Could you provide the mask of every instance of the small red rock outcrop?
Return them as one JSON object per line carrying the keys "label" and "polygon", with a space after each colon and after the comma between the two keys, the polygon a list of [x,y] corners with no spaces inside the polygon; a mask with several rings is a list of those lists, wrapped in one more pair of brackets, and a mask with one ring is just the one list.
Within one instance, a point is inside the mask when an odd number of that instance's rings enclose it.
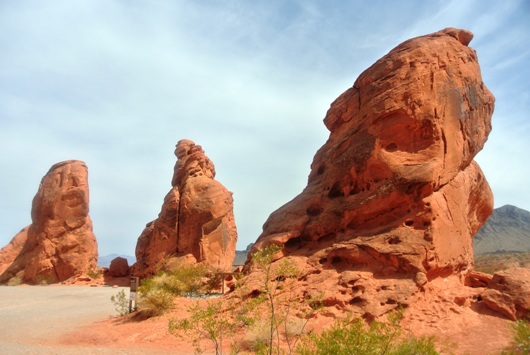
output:
{"label": "small red rock outcrop", "polygon": [[111,262],[108,271],[109,275],[113,277],[123,277],[128,275],[129,271],[129,266],[128,261],[126,258],[120,257],[115,257]]}
{"label": "small red rock outcrop", "polygon": [[481,297],[484,303],[492,309],[501,313],[510,319],[514,320],[523,318],[527,319],[530,314],[530,269],[524,268],[513,268],[506,270],[500,271],[496,273],[488,284],[486,289],[481,293]]}
{"label": "small red rock outcrop", "polygon": [[323,122],[330,131],[329,140],[317,152],[312,163],[307,186],[300,195],[271,214],[253,248],[254,252],[272,243],[284,247],[278,258],[288,258],[306,273],[301,279],[307,294],[324,293],[324,303],[341,310],[347,309],[370,318],[377,317],[400,305],[409,305],[413,296],[432,280],[439,278],[456,277],[463,286],[465,276],[473,267],[472,237],[492,212],[493,196],[483,173],[473,158],[482,148],[491,130],[491,118],[494,107],[494,97],[483,83],[475,51],[467,46],[473,36],[469,31],[454,29],[445,30],[406,41],[395,48],[360,75],[353,85],[332,103]]}
{"label": "small red rock outcrop", "polygon": [[148,223],[138,240],[136,250],[137,261],[133,267],[134,276],[142,276],[154,274],[162,263],[174,257],[185,263],[204,263],[213,269],[221,271],[231,271],[232,263],[234,258],[237,239],[237,231],[234,218],[232,193],[215,179],[215,168],[213,163],[205,154],[201,147],[190,140],[182,140],[177,143],[175,153],[177,159],[172,180],[172,188],[166,196],[160,213],[157,219]]}
{"label": "small red rock outcrop", "polygon": [[8,282],[11,278],[16,278],[25,283],[56,283],[81,275],[97,268],[97,242],[92,230],[92,224],[89,213],[88,169],[83,161],[71,160],[55,164],[42,179],[39,189],[33,200],[31,213],[32,224],[16,235],[10,243],[0,251],[0,283]]}

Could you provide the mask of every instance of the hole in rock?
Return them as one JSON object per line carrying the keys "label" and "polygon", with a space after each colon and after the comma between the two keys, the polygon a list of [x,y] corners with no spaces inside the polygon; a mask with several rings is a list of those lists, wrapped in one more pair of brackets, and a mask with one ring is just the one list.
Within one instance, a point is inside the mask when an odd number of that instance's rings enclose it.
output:
{"label": "hole in rock", "polygon": [[356,293],[357,292],[364,292],[365,288],[363,286],[359,285],[355,286],[352,287],[352,292]]}
{"label": "hole in rock", "polygon": [[385,149],[386,151],[391,152],[397,151],[397,149],[398,149],[396,144],[395,143],[391,143],[387,145]]}
{"label": "hole in rock", "polygon": [[325,166],[323,165],[322,165],[317,169],[317,173],[320,175],[322,175],[323,174],[325,170]]}
{"label": "hole in rock", "polygon": [[333,257],[331,262],[332,264],[336,264],[341,263],[342,259],[339,257]]}
{"label": "hole in rock", "polygon": [[321,206],[317,205],[312,205],[306,209],[306,214],[310,216],[316,216],[322,213],[323,209]]}
{"label": "hole in rock", "polygon": [[407,220],[406,222],[405,220],[405,225],[408,226],[413,226],[414,222],[413,220]]}
{"label": "hole in rock", "polygon": [[392,299],[388,299],[386,302],[386,304],[397,304],[398,302],[396,300]]}
{"label": "hole in rock", "polygon": [[349,301],[349,304],[353,305],[354,304],[362,303],[363,301],[363,300],[360,296],[356,296],[358,297],[355,297]]}
{"label": "hole in rock", "polygon": [[320,262],[318,263],[323,264],[327,262],[327,258],[323,258],[318,261]]}
{"label": "hole in rock", "polygon": [[301,243],[301,237],[290,238],[285,244],[285,247],[289,249],[298,247]]}
{"label": "hole in rock", "polygon": [[335,198],[339,197],[344,196],[344,194],[338,182],[335,182],[331,188],[328,194],[328,197],[331,198]]}
{"label": "hole in rock", "polygon": [[393,245],[401,243],[401,239],[397,236],[392,236],[394,237],[389,238],[388,243],[389,244]]}
{"label": "hole in rock", "polygon": [[424,227],[427,227],[431,225],[431,222],[429,221],[424,221],[423,224]]}

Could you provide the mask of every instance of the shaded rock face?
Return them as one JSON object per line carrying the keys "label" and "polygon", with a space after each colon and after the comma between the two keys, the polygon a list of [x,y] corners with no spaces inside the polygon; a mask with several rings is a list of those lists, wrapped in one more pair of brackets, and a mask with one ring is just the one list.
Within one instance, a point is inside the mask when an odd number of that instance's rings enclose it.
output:
{"label": "shaded rock face", "polygon": [[137,263],[133,267],[133,273],[137,276],[143,276],[155,273],[162,262],[175,257],[182,261],[192,263],[203,262],[215,270],[231,271],[237,239],[237,232],[233,212],[233,201],[232,194],[219,182],[215,180],[215,169],[213,164],[200,146],[189,140],[180,140],[176,146],[175,154],[177,159],[172,180],[172,188],[165,197],[160,214],[156,220],[148,223],[138,240],[136,250]]}
{"label": "shaded rock face", "polygon": [[300,195],[273,213],[266,222],[253,250],[258,250],[270,244],[285,246],[279,258],[285,257],[294,261],[307,274],[301,279],[309,293],[324,290],[324,302],[376,317],[401,304],[407,305],[414,293],[434,278],[455,276],[462,281],[473,264],[472,237],[492,212],[493,197],[485,177],[473,158],[482,148],[490,132],[494,98],[482,81],[475,51],[467,46],[473,36],[469,31],[446,29],[439,32],[409,40],[399,45],[361,74],[354,84],[332,103],[323,122],[330,131],[329,139],[317,152],[312,163],[307,186]]}
{"label": "shaded rock face", "polygon": [[16,235],[10,243],[0,251],[0,282],[6,282],[16,276],[26,283],[54,283],[64,281],[72,277],[80,275],[97,268],[97,242],[92,230],[92,224],[89,214],[88,170],[84,162],[72,160],[55,164],[42,179],[39,189],[33,200],[32,207],[32,224]]}
{"label": "shaded rock face", "polygon": [[109,275],[113,277],[123,277],[128,275],[129,271],[129,266],[128,261],[126,258],[120,257],[115,257],[111,262],[109,268]]}

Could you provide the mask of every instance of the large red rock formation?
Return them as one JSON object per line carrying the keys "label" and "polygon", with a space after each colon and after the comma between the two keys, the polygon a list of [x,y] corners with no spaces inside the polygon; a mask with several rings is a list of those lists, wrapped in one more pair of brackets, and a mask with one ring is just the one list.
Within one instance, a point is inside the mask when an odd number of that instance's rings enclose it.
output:
{"label": "large red rock formation", "polygon": [[166,196],[160,213],[157,219],[148,223],[138,240],[136,250],[137,263],[133,267],[133,272],[137,277],[155,273],[162,262],[175,258],[183,262],[192,263],[203,262],[214,270],[231,271],[232,263],[234,258],[237,239],[237,232],[233,212],[233,201],[232,194],[219,182],[215,180],[215,169],[213,164],[200,146],[189,140],[180,140],[176,146],[175,154],[177,159],[172,180],[172,188]]}
{"label": "large red rock formation", "polygon": [[254,252],[270,244],[285,247],[277,257],[292,259],[305,274],[301,281],[308,294],[324,292],[324,303],[340,309],[348,309],[368,317],[377,317],[400,305],[410,305],[411,298],[429,282],[438,278],[456,277],[462,285],[465,277],[473,265],[472,237],[492,212],[493,197],[485,177],[473,158],[482,148],[490,132],[494,98],[483,83],[475,51],[468,46],[473,34],[465,30],[446,29],[439,32],[406,41],[395,48],[360,75],[353,85],[332,103],[324,122],[330,133],[329,139],[317,152],[312,163],[307,187],[296,198],[272,213],[253,248]]}
{"label": "large red rock formation", "polygon": [[97,268],[97,243],[92,230],[92,224],[89,214],[88,170],[84,162],[72,160],[55,164],[42,179],[39,189],[33,200],[31,213],[32,224],[16,235],[10,243],[0,251],[0,283],[6,282],[15,277],[25,283],[38,283],[42,282],[53,283],[60,282]]}

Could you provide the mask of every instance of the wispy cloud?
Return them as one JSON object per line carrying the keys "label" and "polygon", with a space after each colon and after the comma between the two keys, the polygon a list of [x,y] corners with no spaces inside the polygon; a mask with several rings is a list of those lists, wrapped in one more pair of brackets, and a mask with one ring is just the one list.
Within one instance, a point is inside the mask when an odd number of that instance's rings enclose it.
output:
{"label": "wispy cloud", "polygon": [[469,27],[476,35],[472,45],[477,51],[483,67],[484,80],[498,98],[494,134],[479,157],[496,193],[528,210],[528,189],[514,194],[515,182],[529,178],[530,172],[518,167],[512,180],[497,174],[499,159],[508,168],[525,159],[521,137],[528,134],[525,112],[529,109],[527,56],[530,40],[528,5],[524,2],[454,1],[448,2],[400,2],[374,1],[367,5],[361,2],[273,1],[254,3],[236,1],[212,2],[183,2],[55,1],[47,4],[24,1],[0,3],[0,149],[4,152],[0,157],[0,246],[29,221],[29,208],[42,176],[54,162],[74,158],[87,161],[90,173],[91,213],[102,254],[117,252],[132,253],[143,225],[156,216],[169,186],[174,163],[173,146],[181,138],[190,138],[202,145],[217,167],[218,179],[234,192],[236,217],[240,233],[240,249],[256,239],[268,214],[299,193],[305,185],[312,156],[328,137],[322,120],[330,103],[367,67],[401,41],[446,27]]}

